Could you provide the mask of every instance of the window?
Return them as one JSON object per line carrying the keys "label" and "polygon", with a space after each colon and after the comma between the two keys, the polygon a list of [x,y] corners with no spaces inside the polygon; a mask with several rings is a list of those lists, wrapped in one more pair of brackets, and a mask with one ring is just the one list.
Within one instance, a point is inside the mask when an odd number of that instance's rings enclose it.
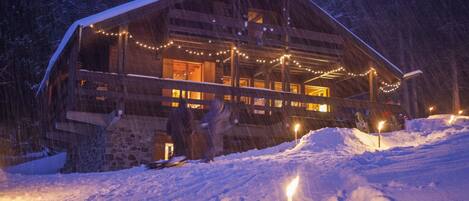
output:
{"label": "window", "polygon": [[[330,91],[328,87],[324,87],[307,85],[305,87],[305,91],[306,95],[313,96],[319,96],[326,97],[330,97]],[[323,112],[328,112],[331,110],[330,109],[329,105],[323,104],[317,104],[309,103],[305,106],[307,110]]]}
{"label": "window", "polygon": [[[254,105],[259,106],[265,106],[266,102],[265,98],[254,98]],[[255,80],[254,83],[254,87],[257,88],[266,88],[265,85],[264,80]],[[254,110],[254,113],[257,114],[265,114],[265,111],[263,110]]]}
{"label": "window", "polygon": [[[215,75],[215,66],[213,62],[202,62],[204,63],[169,59],[164,59],[163,63],[163,78],[170,78],[176,80],[186,80],[196,82],[213,82]],[[193,99],[197,100],[208,99],[213,98],[211,94],[206,94],[199,92],[179,90],[180,89],[164,89],[163,94],[168,97]],[[178,107],[178,102],[173,102],[169,103],[162,103],[165,105],[174,107]],[[188,106],[192,108],[202,108],[202,106],[198,104],[189,104]]]}
{"label": "window", "polygon": [[[265,85],[264,80],[255,80],[254,83],[254,87],[257,88],[265,88]],[[263,98],[255,98],[254,101],[254,105],[263,106],[265,105],[265,99]]]}
{"label": "window", "polygon": [[[202,64],[200,63],[195,63],[180,61],[176,61],[176,59],[173,63],[173,79],[178,80],[188,80],[192,81],[201,82],[202,80]],[[172,92],[172,96],[173,98],[177,98],[181,97],[191,99],[201,100],[202,98],[201,92],[194,92],[175,89],[173,89]],[[189,107],[193,108],[197,108],[201,106],[200,105],[194,104],[189,104]],[[178,104],[178,103],[173,101],[172,106],[177,108]]]}
{"label": "window", "polygon": [[[249,85],[250,83],[248,78],[240,78],[240,87],[248,87],[251,85]],[[224,76],[223,79],[223,84],[226,85],[231,86],[231,77],[227,76]],[[241,97],[240,100],[242,102],[249,104],[249,97]],[[226,100],[231,100],[231,96],[229,95],[225,95],[224,98]]]}
{"label": "window", "polygon": [[[297,84],[292,83],[291,85],[290,83],[290,92],[296,94],[300,94],[300,86],[301,85]],[[301,103],[300,105],[300,102],[298,102],[292,101],[291,104],[291,106],[298,107],[300,107]]]}
{"label": "window", "polygon": [[[300,94],[300,85],[295,83],[290,83],[290,92],[296,94]],[[274,89],[274,90],[279,91],[283,91],[282,88],[282,83],[280,82],[275,82]],[[275,107],[282,107],[282,101],[280,100],[275,100],[274,103]],[[297,107],[301,106],[300,105],[300,103],[298,102],[291,102],[291,105]]]}

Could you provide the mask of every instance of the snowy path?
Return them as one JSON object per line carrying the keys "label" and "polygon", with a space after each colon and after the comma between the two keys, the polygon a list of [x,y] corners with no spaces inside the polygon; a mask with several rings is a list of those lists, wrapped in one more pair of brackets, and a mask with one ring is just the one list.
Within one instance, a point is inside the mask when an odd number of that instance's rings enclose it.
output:
{"label": "snowy path", "polygon": [[6,174],[0,176],[0,200],[223,200],[286,200],[284,189],[287,183],[298,174],[301,182],[294,200],[467,200],[469,185],[469,122],[465,119],[459,119],[454,126],[445,126],[447,115],[429,119],[412,121],[407,131],[401,131],[383,134],[384,148],[378,152],[376,146],[376,136],[349,129],[328,128],[313,132],[303,137],[297,146],[292,143],[286,143],[264,150],[252,150],[248,152],[219,157],[212,163],[191,163],[183,167],[158,170],[146,170],[140,167],[115,172],[80,174],[64,174],[30,176]]}

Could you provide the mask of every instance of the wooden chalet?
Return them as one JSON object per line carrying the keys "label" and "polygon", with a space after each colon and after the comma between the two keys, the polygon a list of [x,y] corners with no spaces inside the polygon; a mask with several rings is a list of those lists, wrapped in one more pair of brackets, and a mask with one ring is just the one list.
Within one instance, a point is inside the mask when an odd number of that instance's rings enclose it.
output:
{"label": "wooden chalet", "polygon": [[356,112],[367,114],[370,122],[389,114],[397,115],[402,112],[400,105],[390,104],[385,95],[396,91],[399,87],[403,74],[398,68],[310,0],[136,0],[77,21],[68,30],[51,59],[38,93],[42,101],[43,120],[47,139],[55,146],[68,150],[67,171],[90,171],[119,169],[168,157],[173,146],[169,137],[165,133],[166,119],[171,108],[177,107],[180,99],[186,99],[198,120],[207,112],[209,102],[214,99],[224,100],[235,112],[239,123],[224,136],[225,153],[269,146],[292,139],[290,124],[301,122],[303,131],[329,126],[354,127]]}

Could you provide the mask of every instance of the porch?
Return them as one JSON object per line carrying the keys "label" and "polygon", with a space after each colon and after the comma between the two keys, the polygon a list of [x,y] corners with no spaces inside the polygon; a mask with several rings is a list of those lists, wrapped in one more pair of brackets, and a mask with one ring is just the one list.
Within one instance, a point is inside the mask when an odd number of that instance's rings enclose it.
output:
{"label": "porch", "polygon": [[[116,110],[121,110],[128,114],[166,117],[171,108],[176,106],[180,99],[184,99],[189,103],[196,115],[199,119],[206,111],[211,100],[215,98],[223,100],[235,110],[241,123],[260,124],[274,124],[279,116],[319,122],[329,122],[324,125],[312,126],[313,127],[335,126],[348,127],[354,126],[354,116],[356,112],[369,115],[374,118],[382,117],[384,113],[393,114],[403,113],[399,105],[380,103],[360,100],[332,97],[311,96],[286,92],[250,87],[236,87],[215,83],[197,82],[132,74],[120,74],[79,70],[77,74],[77,79],[81,83],[76,86],[76,100],[70,108],[76,111],[110,113]],[[204,99],[193,98],[186,96],[175,97],[162,93],[166,90],[181,91],[204,94]],[[310,105],[318,105],[327,106],[327,111],[312,110]]]}

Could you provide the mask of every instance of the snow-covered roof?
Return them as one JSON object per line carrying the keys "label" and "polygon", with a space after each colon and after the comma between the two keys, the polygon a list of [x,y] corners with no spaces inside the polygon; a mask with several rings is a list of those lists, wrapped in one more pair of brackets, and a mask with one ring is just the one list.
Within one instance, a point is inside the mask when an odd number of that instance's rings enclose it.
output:
{"label": "snow-covered roof", "polygon": [[138,8],[160,1],[161,0],[135,0],[106,10],[101,12],[76,21],[68,28],[64,36],[58,46],[56,50],[49,61],[43,80],[41,82],[37,91],[37,95],[44,88],[48,80],[53,67],[65,48],[77,29],[81,26],[88,26],[117,16]]}
{"label": "snow-covered roof", "polygon": [[[159,0],[135,0],[106,10],[102,12],[81,19],[76,21],[69,27],[56,50],[52,56],[48,64],[44,77],[39,86],[37,93],[38,94],[43,90],[48,80],[53,67],[77,29],[81,26],[88,26],[117,16],[142,7],[154,3],[161,1]],[[400,69],[388,60],[377,51],[369,45],[338,21],[326,11],[319,6],[311,0],[308,1],[323,13],[322,14],[331,19],[337,26],[337,28],[343,29],[351,37],[354,39],[364,47],[371,53],[373,57],[377,57],[388,66],[392,68],[391,70],[395,73],[399,73],[402,78],[403,73]]]}

